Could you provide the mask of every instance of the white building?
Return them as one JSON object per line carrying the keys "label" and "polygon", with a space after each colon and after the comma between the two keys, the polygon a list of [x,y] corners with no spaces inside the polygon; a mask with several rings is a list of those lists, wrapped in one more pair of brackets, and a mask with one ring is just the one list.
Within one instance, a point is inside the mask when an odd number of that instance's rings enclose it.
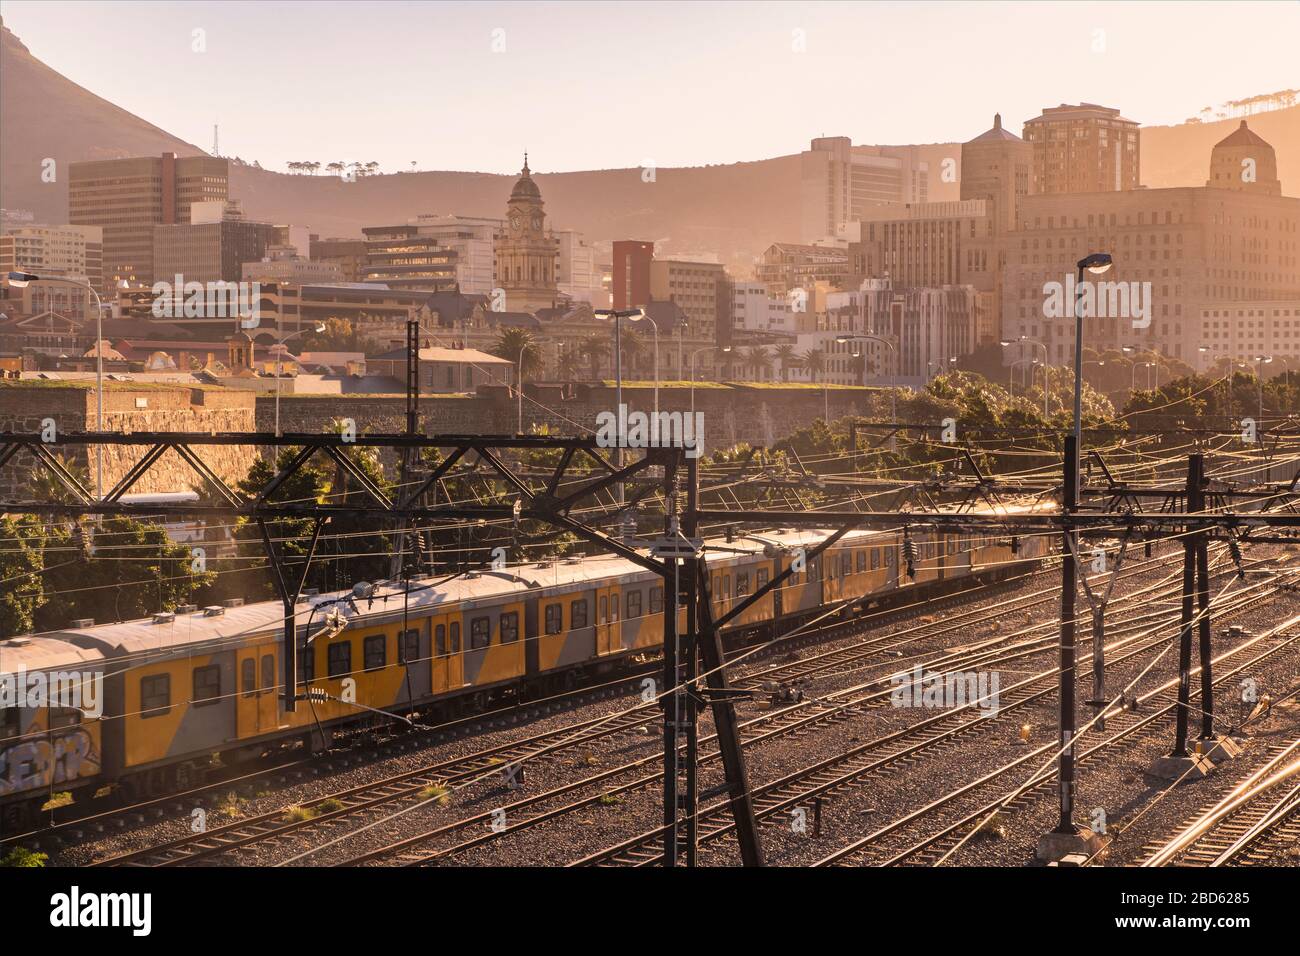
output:
{"label": "white building", "polygon": [[575,302],[585,302],[596,308],[608,307],[608,293],[603,284],[601,270],[597,267],[595,250],[585,239],[582,233],[572,230],[560,230],[553,233],[559,244],[559,256],[556,275],[559,292],[568,296]]}
{"label": "white building", "polygon": [[434,237],[440,245],[456,250],[456,273],[460,292],[467,295],[490,294],[495,285],[494,276],[494,236],[505,228],[505,220],[495,218],[424,214],[409,223],[418,226],[420,235]]}
{"label": "white building", "polygon": [[928,163],[920,159],[917,147],[853,146],[849,137],[822,137],[813,140],[810,148],[801,154],[801,200],[802,242],[813,243],[837,236],[842,223],[863,219],[863,210],[871,204],[927,202],[929,192]]}
{"label": "white building", "polygon": [[737,280],[732,284],[733,298],[733,331],[743,331],[793,334],[795,330],[790,301],[784,297],[770,295],[764,283],[751,280]]}

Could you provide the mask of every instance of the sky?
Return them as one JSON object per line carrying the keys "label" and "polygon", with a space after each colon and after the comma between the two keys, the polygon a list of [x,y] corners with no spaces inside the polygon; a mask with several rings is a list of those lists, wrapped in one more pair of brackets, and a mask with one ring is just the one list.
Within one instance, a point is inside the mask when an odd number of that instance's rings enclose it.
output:
{"label": "sky", "polygon": [[1145,126],[1177,123],[1225,100],[1300,86],[1300,3],[806,2],[341,2],[67,2],[4,0],[3,21],[37,57],[76,83],[202,149],[211,149],[213,124],[220,124],[220,153],[281,170],[291,160],[379,162],[382,171],[429,169],[514,172],[527,148],[534,171],[721,164],[799,153],[815,135],[848,135],[857,143],[892,144],[963,141],[987,129],[996,110],[1013,131],[1044,107],[1083,100],[1116,107]]}

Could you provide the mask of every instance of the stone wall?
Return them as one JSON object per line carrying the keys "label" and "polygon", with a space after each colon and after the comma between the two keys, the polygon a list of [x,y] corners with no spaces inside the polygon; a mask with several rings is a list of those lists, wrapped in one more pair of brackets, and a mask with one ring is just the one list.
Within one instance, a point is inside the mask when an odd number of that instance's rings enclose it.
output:
{"label": "stone wall", "polygon": [[[222,388],[106,383],[103,429],[110,432],[182,431],[195,432],[246,432],[254,428],[254,402],[252,394]],[[94,383],[38,382],[0,382],[0,432],[40,433],[45,419],[53,419],[59,433],[97,430],[96,397]],[[202,479],[173,451],[168,451],[129,491],[134,494],[204,489]],[[228,483],[244,477],[258,452],[251,446],[199,446],[202,459]],[[26,451],[21,453],[0,469],[0,496],[10,499],[29,497],[23,490],[37,470],[47,474]],[[144,445],[102,447],[103,489],[109,491],[146,451]],[[97,456],[94,448],[54,446],[55,453],[80,470],[81,477],[94,489]]]}

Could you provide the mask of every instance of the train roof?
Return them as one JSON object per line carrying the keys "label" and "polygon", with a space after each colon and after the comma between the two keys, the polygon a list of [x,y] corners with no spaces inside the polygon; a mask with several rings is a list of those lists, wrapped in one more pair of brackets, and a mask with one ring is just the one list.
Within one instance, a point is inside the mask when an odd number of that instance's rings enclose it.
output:
{"label": "train roof", "polygon": [[[484,570],[465,574],[413,577],[408,595],[400,582],[379,581],[362,596],[349,590],[306,596],[295,606],[295,626],[316,633],[335,611],[347,622],[369,626],[402,620],[404,614],[422,612],[439,605],[457,605],[468,611],[507,596],[522,597],[544,589],[561,594],[581,590],[598,581],[652,581],[658,576],[640,565],[616,555],[598,555],[517,565],[503,571]],[[66,629],[0,642],[0,669],[50,667],[130,655],[169,655],[213,650],[241,639],[281,633],[285,616],[281,603],[276,599],[231,607],[204,608],[118,623]],[[729,543],[724,537],[706,539],[706,561],[722,565],[754,555],[814,546],[832,532],[825,528],[780,528],[761,532],[737,533]],[[889,533],[885,530],[862,528],[845,533],[841,543],[852,545]],[[1005,513],[1024,513],[1040,505],[1006,505]],[[986,505],[972,510],[977,513],[993,510]]]}

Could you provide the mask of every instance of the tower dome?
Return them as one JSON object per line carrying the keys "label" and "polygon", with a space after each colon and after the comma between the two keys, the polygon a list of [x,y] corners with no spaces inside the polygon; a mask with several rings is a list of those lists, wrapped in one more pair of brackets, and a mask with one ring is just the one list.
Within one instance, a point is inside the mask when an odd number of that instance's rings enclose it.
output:
{"label": "tower dome", "polygon": [[516,183],[511,193],[511,199],[533,199],[540,200],[541,196],[540,190],[535,182],[531,177],[531,172],[528,166],[527,154],[525,152],[524,163],[520,178]]}
{"label": "tower dome", "polygon": [[1247,121],[1243,119],[1237,129],[1212,148],[1208,187],[1261,193],[1276,196],[1281,195],[1281,185],[1277,175],[1277,164],[1275,150],[1269,143],[1248,127]]}

